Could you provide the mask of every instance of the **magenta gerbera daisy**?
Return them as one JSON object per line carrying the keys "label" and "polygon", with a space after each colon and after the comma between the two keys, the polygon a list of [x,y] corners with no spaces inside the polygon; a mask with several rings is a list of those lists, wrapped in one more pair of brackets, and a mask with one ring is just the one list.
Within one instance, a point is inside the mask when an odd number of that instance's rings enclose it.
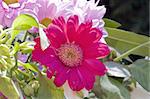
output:
{"label": "magenta gerbera daisy", "polygon": [[38,38],[35,39],[36,44],[33,51],[32,55],[32,59],[42,64],[43,65],[47,66],[47,75],[50,79],[53,76],[55,76],[54,82],[56,86],[60,87],[61,86],[67,81],[71,89],[75,91],[78,91],[84,88],[88,90],[92,89],[95,81],[95,76],[97,75],[102,76],[106,73],[107,69],[104,65],[99,59],[106,57],[109,53],[109,49],[107,45],[101,42],[100,43],[101,36],[102,38],[102,33],[99,29],[95,28],[92,28],[92,22],[87,22],[79,24],[78,16],[75,15],[68,18],[67,23],[62,16],[57,19],[54,19],[52,23],[48,27],[48,28],[44,30],[51,44],[47,49],[43,51],[40,46],[40,39]]}

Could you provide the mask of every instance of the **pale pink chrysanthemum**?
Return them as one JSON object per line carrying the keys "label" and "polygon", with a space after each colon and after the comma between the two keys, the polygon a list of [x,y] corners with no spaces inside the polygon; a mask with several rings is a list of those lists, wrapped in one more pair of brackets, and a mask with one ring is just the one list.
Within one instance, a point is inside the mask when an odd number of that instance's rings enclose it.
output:
{"label": "pale pink chrysanthemum", "polygon": [[67,18],[71,16],[72,15],[78,15],[79,17],[80,22],[83,23],[81,22],[92,20],[93,24],[93,27],[97,27],[98,28],[102,31],[104,37],[106,37],[108,35],[105,29],[104,28],[104,21],[102,19],[104,16],[106,12],[106,10],[105,6],[100,6],[97,4],[101,1],[99,0],[95,1],[97,0],[66,0],[66,2],[64,2],[65,0],[60,1],[62,2],[62,5],[58,5],[57,4],[58,8],[59,13],[58,11],[57,15],[67,17]]}
{"label": "pale pink chrysanthemum", "polygon": [[106,72],[107,71],[105,66],[104,65],[99,59],[106,57],[109,53],[109,50],[107,45],[98,41],[102,38],[102,33],[99,29],[95,28],[92,28],[92,22],[87,22],[79,24],[78,16],[75,15],[68,18],[67,23],[62,16],[57,19],[54,19],[47,29],[45,29],[46,34],[51,43],[51,44],[48,48],[43,51],[40,46],[40,38],[36,38],[35,40],[36,44],[32,53],[32,59],[42,64],[43,65],[47,66],[47,75],[50,79],[53,76],[55,76],[54,82],[58,87],[61,86],[67,81],[71,89],[75,91],[78,91],[84,88],[88,90],[92,89],[95,81],[95,77],[96,75],[103,76]]}
{"label": "pale pink chrysanthemum", "polygon": [[22,12],[30,13],[34,13],[34,12],[36,8],[36,0],[0,0],[0,24],[4,26],[4,27],[7,26],[5,27],[10,27],[13,21],[16,17],[17,16]]}

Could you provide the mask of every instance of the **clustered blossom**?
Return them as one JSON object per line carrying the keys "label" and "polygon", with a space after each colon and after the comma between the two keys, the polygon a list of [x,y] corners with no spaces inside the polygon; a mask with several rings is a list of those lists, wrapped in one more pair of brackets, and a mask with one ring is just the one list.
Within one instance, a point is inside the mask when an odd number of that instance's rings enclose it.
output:
{"label": "clustered blossom", "polygon": [[98,6],[98,4],[100,1],[101,0],[97,0],[96,4],[95,1],[96,0],[88,0],[90,1],[84,0],[69,0],[64,4],[65,3],[61,3],[64,5],[60,6],[59,7],[59,11],[58,15],[61,16],[67,17],[67,18],[72,15],[77,15],[79,16],[79,20],[80,22],[84,22],[87,21],[92,20],[93,26],[94,27],[95,27],[99,28],[102,32],[104,37],[107,36],[107,33],[104,28],[104,21],[102,19],[104,15],[106,12],[106,8],[103,6]]}
{"label": "clustered blossom", "polygon": [[102,19],[106,11],[106,8],[103,6],[98,6],[99,0],[95,3],[95,0],[89,0],[91,1],[83,0],[0,0],[0,24],[4,26],[10,27],[14,19],[21,13],[26,13],[35,15],[38,18],[39,22],[46,26],[48,26],[52,19],[62,16],[66,19],[72,15],[78,15],[80,23],[84,22],[85,21],[92,20],[93,24],[93,27],[97,27],[98,28],[102,31],[103,35],[103,36],[107,36],[107,33],[103,27],[104,25],[104,23]]}
{"label": "clustered blossom", "polygon": [[101,42],[100,41],[101,38],[103,34],[102,33],[98,28],[93,28],[92,26],[92,22],[90,21],[86,21],[83,23],[79,23],[79,21],[78,16],[74,15],[69,17],[67,21],[62,17],[59,17],[53,20],[51,24],[44,30],[51,44],[48,48],[43,51],[41,48],[40,43],[40,38],[36,38],[35,41],[36,43],[35,48],[32,53],[32,59],[42,64],[43,65],[47,66],[47,75],[50,79],[53,76],[55,76],[54,83],[59,87],[61,86],[67,81],[71,89],[75,91],[78,91],[84,88],[88,90],[92,89],[95,81],[95,77],[96,75],[103,76],[106,72],[107,70],[103,63],[98,60],[105,57],[109,54],[109,50],[107,45]]}
{"label": "clustered blossom", "polygon": [[0,24],[4,26],[5,27],[10,27],[14,19],[21,13],[33,13],[37,12],[35,10],[37,6],[36,1],[37,0],[0,0]]}

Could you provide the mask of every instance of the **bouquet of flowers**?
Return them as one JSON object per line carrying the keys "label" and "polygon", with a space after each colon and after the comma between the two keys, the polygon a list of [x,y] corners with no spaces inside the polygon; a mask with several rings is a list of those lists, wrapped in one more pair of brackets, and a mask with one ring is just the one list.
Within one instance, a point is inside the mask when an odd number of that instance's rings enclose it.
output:
{"label": "bouquet of flowers", "polygon": [[[121,24],[112,20],[104,18],[103,17],[106,11],[105,6],[99,6],[98,4],[100,0],[59,0],[0,0],[0,76],[0,99],[81,99],[85,98],[90,99],[130,99],[130,93],[136,86],[136,81],[140,84],[148,91],[150,91],[149,81],[150,81],[149,75],[150,67],[148,66],[149,60],[145,58],[135,61],[128,57],[131,54],[135,54],[148,57],[149,42],[148,37],[139,35],[134,33],[122,30],[117,28],[121,26]],[[126,64],[125,60],[130,62],[130,64]]]}

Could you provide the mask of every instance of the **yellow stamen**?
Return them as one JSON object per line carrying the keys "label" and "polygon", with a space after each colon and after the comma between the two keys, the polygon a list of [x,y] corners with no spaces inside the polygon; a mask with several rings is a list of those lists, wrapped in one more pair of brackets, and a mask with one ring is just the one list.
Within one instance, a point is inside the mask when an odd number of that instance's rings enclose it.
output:
{"label": "yellow stamen", "polygon": [[52,21],[50,18],[45,18],[41,20],[40,23],[47,27],[48,27],[49,24],[53,22]]}
{"label": "yellow stamen", "polygon": [[9,4],[18,3],[20,1],[18,0],[3,0],[5,3],[9,5]]}

